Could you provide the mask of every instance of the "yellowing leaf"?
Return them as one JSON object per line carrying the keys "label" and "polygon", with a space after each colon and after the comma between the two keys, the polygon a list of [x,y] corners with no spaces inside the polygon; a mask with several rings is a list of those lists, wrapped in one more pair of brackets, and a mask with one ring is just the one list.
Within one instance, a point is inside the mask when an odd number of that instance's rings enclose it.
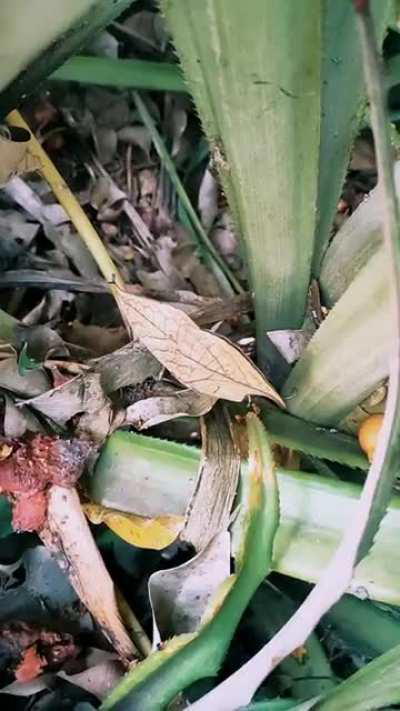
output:
{"label": "yellowing leaf", "polygon": [[240,402],[246,395],[253,394],[269,398],[278,404],[284,406],[283,400],[262,374],[240,350],[223,338],[202,330],[183,312],[165,303],[160,303],[151,299],[137,296],[122,289],[114,288],[113,292],[125,322],[134,335],[180,382],[198,392],[219,398]]}
{"label": "yellowing leaf", "polygon": [[147,518],[133,514],[126,513],[104,507],[98,504],[90,503],[83,505],[83,510],[90,521],[95,524],[105,523],[110,530],[127,542],[138,547],[156,550],[160,550],[171,544],[176,538],[183,526],[184,520],[183,516],[170,515],[162,516],[155,518]]}

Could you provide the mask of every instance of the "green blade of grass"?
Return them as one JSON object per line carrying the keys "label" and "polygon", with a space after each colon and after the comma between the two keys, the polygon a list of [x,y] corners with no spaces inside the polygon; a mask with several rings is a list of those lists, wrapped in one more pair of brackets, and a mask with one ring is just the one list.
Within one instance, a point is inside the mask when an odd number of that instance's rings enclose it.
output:
{"label": "green blade of grass", "polygon": [[131,709],[138,711],[162,711],[177,693],[198,679],[216,675],[243,612],[256,589],[268,573],[271,565],[273,543],[279,520],[279,499],[273,460],[267,435],[262,424],[252,412],[247,417],[247,424],[249,443],[249,466],[242,472],[239,501],[239,513],[234,524],[233,544],[235,564],[234,574],[225,580],[206,611],[196,633],[178,635],[165,643],[162,650],[156,652],[132,669],[101,706],[102,711],[113,709],[120,711]]}
{"label": "green blade of grass", "polygon": [[[195,483],[200,454],[199,449],[126,432],[116,432],[108,441],[97,464],[94,476],[89,480],[89,493],[96,502],[118,509],[149,516],[164,512],[183,514]],[[273,570],[314,583],[333,554],[346,527],[353,521],[360,492],[360,486],[301,472],[288,471],[278,468],[281,508],[281,519],[274,550]],[[352,586],[352,590],[363,589],[370,598],[400,605],[400,552],[397,542],[400,531],[400,498],[394,497],[370,555],[358,566]]]}
{"label": "green blade of grass", "polygon": [[325,429],[312,423],[273,409],[262,402],[258,402],[262,415],[263,420],[269,432],[272,441],[277,444],[318,458],[340,463],[353,468],[368,469],[368,460],[362,452],[355,438],[341,432]]}
{"label": "green blade of grass", "polygon": [[36,90],[41,81],[88,40],[91,35],[103,28],[136,0],[71,0],[55,3],[51,0],[2,0],[0,7],[0,36],[2,59],[0,70],[0,116],[4,116],[21,103],[31,91]]}
{"label": "green blade of grass", "polygon": [[[225,190],[245,247],[254,292],[259,349],[263,348],[266,330],[300,326],[304,315],[313,247],[319,142],[321,27],[321,3],[315,0],[296,3],[279,0],[256,0],[246,5],[240,0],[230,0],[228,9],[224,0],[165,0],[162,4],[190,88],[210,143],[215,165],[219,169]],[[255,42],[255,36],[261,36],[263,41]]]}
{"label": "green blade of grass", "polygon": [[48,79],[52,81],[68,81],[120,88],[144,89],[154,91],[183,92],[187,93],[188,90],[178,65],[169,63],[155,62],[133,59],[115,59],[104,57],[76,56],[71,58],[60,67]]}

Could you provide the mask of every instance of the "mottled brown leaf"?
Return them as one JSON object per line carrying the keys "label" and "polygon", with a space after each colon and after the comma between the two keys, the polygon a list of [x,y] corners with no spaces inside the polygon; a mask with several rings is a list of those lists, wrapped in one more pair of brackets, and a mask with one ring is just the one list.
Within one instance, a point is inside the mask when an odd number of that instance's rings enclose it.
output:
{"label": "mottled brown leaf", "polygon": [[161,423],[180,417],[190,416],[191,417],[199,417],[209,412],[216,402],[216,398],[202,394],[196,393],[191,390],[186,390],[160,396],[152,397],[140,400],[129,406],[126,411],[124,424],[130,424],[139,430],[147,429]]}
{"label": "mottled brown leaf", "polygon": [[167,304],[131,294],[125,290],[115,288],[114,293],[125,322],[131,331],[149,350],[180,382],[198,392],[216,397],[234,401],[241,401],[246,395],[254,394],[266,397],[283,406],[283,402],[279,395],[258,369],[238,349],[225,339],[200,329],[185,313]]}

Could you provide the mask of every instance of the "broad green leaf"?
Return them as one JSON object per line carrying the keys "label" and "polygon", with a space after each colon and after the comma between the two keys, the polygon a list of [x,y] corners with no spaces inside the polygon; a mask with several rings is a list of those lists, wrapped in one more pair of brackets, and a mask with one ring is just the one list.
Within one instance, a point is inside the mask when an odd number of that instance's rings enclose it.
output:
{"label": "broad green leaf", "polygon": [[38,83],[71,55],[93,34],[104,27],[131,4],[132,0],[73,0],[55,3],[50,0],[2,0],[0,8],[0,36],[2,60],[0,70],[0,115],[4,115],[17,106],[26,95],[37,88]]}
{"label": "broad green leaf", "polygon": [[347,466],[364,469],[368,469],[368,462],[361,450],[356,439],[353,437],[338,431],[327,429],[272,408],[263,402],[257,402],[262,414],[262,418],[269,432],[272,441],[284,447],[302,452],[318,458],[340,463]]}
{"label": "broad green leaf", "polygon": [[[127,432],[117,432],[110,437],[100,456],[94,475],[88,482],[89,495],[93,501],[115,509],[152,517],[159,515],[183,515],[194,488],[200,459],[200,451],[187,446]],[[277,469],[280,493],[281,518],[274,549],[273,570],[314,583],[333,554],[345,529],[354,519],[360,491],[359,486],[302,472]],[[382,524],[374,546],[368,557],[357,568],[351,588],[354,592],[361,590],[372,599],[382,600],[394,604],[400,604],[400,553],[397,542],[400,531],[400,498],[394,497]]]}
{"label": "broad green leaf", "polygon": [[[323,0],[322,27],[321,107],[321,140],[319,162],[318,201],[318,222],[316,232],[313,272],[318,275],[322,258],[330,238],[333,221],[349,161],[351,145],[361,120],[364,90],[360,47],[355,39],[356,33],[355,17],[352,2],[344,0]],[[372,0],[371,7],[375,19],[378,35],[382,40],[388,22],[391,8],[391,0]]]}
{"label": "broad green leaf", "polygon": [[241,707],[240,711],[291,711],[295,708],[293,699],[269,699],[267,700],[254,702],[244,707]]}
{"label": "broad green leaf", "polygon": [[364,711],[370,711],[400,703],[400,644],[363,667],[322,699],[311,707],[316,711]]}
{"label": "broad green leaf", "polygon": [[388,376],[390,354],[393,343],[393,327],[390,320],[390,283],[387,278],[388,260],[383,249],[371,257],[330,312],[313,337],[290,374],[282,391],[287,400],[288,411],[297,416],[324,425],[336,425],[376,388],[380,381]]}
{"label": "broad green leaf", "polygon": [[101,710],[131,708],[140,711],[162,711],[178,692],[198,679],[216,675],[243,612],[256,589],[269,572],[275,533],[279,522],[279,507],[278,490],[273,461],[267,435],[262,424],[252,412],[247,417],[247,428],[249,444],[249,466],[243,472],[241,480],[239,513],[234,524],[233,553],[235,562],[234,573],[224,581],[206,609],[197,631],[180,634],[165,643],[162,649],[156,651],[130,671],[101,706]]}
{"label": "broad green leaf", "polygon": [[[321,30],[321,3],[317,0],[304,0],[300,3],[283,0],[255,0],[246,5],[240,0],[230,0],[228,5],[222,0],[164,0],[161,4],[170,27],[175,45],[211,147],[214,164],[218,168],[244,244],[254,290],[259,347],[263,346],[266,330],[300,327],[303,319],[309,282],[314,237],[319,143]],[[253,41],[257,35],[263,41]]]}

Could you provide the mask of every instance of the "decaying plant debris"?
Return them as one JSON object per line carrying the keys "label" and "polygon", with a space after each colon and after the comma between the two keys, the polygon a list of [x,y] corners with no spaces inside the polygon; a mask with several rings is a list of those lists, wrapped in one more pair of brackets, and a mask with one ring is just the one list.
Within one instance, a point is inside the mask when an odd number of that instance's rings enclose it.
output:
{"label": "decaying plant debris", "polygon": [[[0,75],[0,697],[8,708],[135,709],[145,711],[190,707],[223,711],[246,709],[372,709],[400,704],[399,642],[400,577],[398,475],[400,280],[397,203],[399,154],[396,62],[400,52],[399,19],[390,0],[337,3],[256,0],[245,9],[241,0],[164,0],[160,2],[87,0],[57,9],[49,5],[49,25],[25,42],[18,40],[38,9],[38,1],[14,9],[7,0],[0,9],[0,36],[11,11],[15,35],[2,38],[7,61]],[[388,74],[384,79],[375,49],[382,46]]]}

